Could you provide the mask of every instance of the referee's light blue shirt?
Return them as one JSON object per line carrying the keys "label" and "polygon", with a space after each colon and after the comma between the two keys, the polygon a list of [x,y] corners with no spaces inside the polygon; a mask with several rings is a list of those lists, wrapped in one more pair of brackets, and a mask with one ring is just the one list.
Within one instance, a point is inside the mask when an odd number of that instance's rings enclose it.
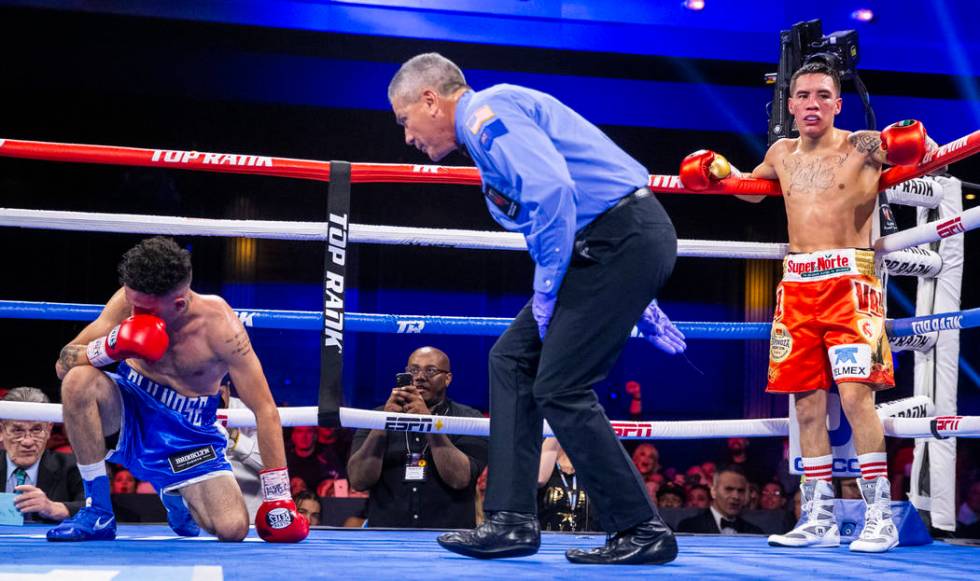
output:
{"label": "referee's light blue shirt", "polygon": [[487,205],[494,219],[506,229],[523,233],[535,265],[534,290],[552,296],[556,295],[572,256],[575,234],[622,198],[648,183],[649,171],[614,143],[594,125],[550,95],[527,88],[503,84],[479,92],[467,91],[458,101],[455,120],[457,142],[466,148],[480,172]]}

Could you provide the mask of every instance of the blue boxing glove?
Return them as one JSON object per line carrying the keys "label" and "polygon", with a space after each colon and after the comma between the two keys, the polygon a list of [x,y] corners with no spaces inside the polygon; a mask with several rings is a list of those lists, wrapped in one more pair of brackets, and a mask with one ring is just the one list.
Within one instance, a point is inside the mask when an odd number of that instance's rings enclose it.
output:
{"label": "blue boxing glove", "polygon": [[637,328],[644,338],[659,349],[669,354],[683,353],[686,349],[685,337],[676,327],[659,307],[657,301],[653,300],[646,308],[637,324]]}
{"label": "blue boxing glove", "polygon": [[555,308],[556,300],[556,296],[550,296],[541,292],[535,291],[532,300],[532,314],[538,326],[540,339],[544,340]]}

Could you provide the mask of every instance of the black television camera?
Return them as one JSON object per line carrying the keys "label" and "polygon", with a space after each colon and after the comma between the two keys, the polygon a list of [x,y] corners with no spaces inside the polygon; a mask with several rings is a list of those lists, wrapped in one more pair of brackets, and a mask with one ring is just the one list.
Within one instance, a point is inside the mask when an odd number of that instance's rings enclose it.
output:
{"label": "black television camera", "polygon": [[856,90],[864,105],[869,130],[875,128],[876,122],[867,91],[856,70],[859,58],[858,35],[856,30],[838,31],[824,37],[820,20],[812,20],[794,24],[792,29],[780,31],[780,59],[777,72],[767,75],[767,81],[775,85],[773,101],[769,105],[769,126],[768,141],[769,145],[781,138],[794,136],[796,130],[787,108],[790,80],[793,74],[803,65],[812,62],[823,62],[838,72],[844,81],[853,81]]}

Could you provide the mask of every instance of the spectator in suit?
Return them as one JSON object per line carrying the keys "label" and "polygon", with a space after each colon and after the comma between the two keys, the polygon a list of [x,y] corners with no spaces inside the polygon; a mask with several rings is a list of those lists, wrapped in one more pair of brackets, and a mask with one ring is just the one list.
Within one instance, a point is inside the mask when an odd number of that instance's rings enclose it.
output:
{"label": "spectator in suit", "polygon": [[[58,522],[76,513],[84,503],[84,493],[81,477],[73,456],[45,450],[52,423],[8,420],[0,420],[0,434],[5,450],[0,453],[0,481],[3,485],[3,492],[19,492],[14,504],[29,520],[34,519],[46,522]],[[50,403],[49,399],[39,388],[19,387],[11,390],[3,397],[3,401],[12,401],[34,403]]]}
{"label": "spectator in suit", "polygon": [[678,532],[726,534],[762,534],[762,529],[746,521],[740,516],[748,501],[748,482],[742,469],[736,466],[727,466],[715,472],[712,490],[712,505],[698,514],[681,521],[678,526]]}

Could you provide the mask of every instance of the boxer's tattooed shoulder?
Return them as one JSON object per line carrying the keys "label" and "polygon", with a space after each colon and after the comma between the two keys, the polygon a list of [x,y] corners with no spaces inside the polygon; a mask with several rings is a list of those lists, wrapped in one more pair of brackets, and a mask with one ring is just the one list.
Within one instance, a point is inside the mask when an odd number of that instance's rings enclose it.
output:
{"label": "boxer's tattooed shoulder", "polygon": [[59,357],[59,361],[62,367],[66,370],[70,369],[82,363],[82,356],[86,350],[86,346],[80,345],[67,345],[62,350]]}
{"label": "boxer's tattooed shoulder", "polygon": [[881,144],[880,133],[869,131],[859,131],[849,135],[848,140],[851,145],[860,153],[865,155],[872,156],[879,151]]}
{"label": "boxer's tattooed shoulder", "polygon": [[783,165],[790,179],[789,192],[794,194],[811,193],[816,193],[828,190],[837,182],[838,172],[850,155],[845,153],[819,157],[807,157],[795,155],[788,156],[783,159]]}
{"label": "boxer's tattooed shoulder", "polygon": [[232,350],[232,354],[243,357],[251,352],[251,347],[249,337],[245,331],[239,331],[233,336],[225,340],[225,342]]}

